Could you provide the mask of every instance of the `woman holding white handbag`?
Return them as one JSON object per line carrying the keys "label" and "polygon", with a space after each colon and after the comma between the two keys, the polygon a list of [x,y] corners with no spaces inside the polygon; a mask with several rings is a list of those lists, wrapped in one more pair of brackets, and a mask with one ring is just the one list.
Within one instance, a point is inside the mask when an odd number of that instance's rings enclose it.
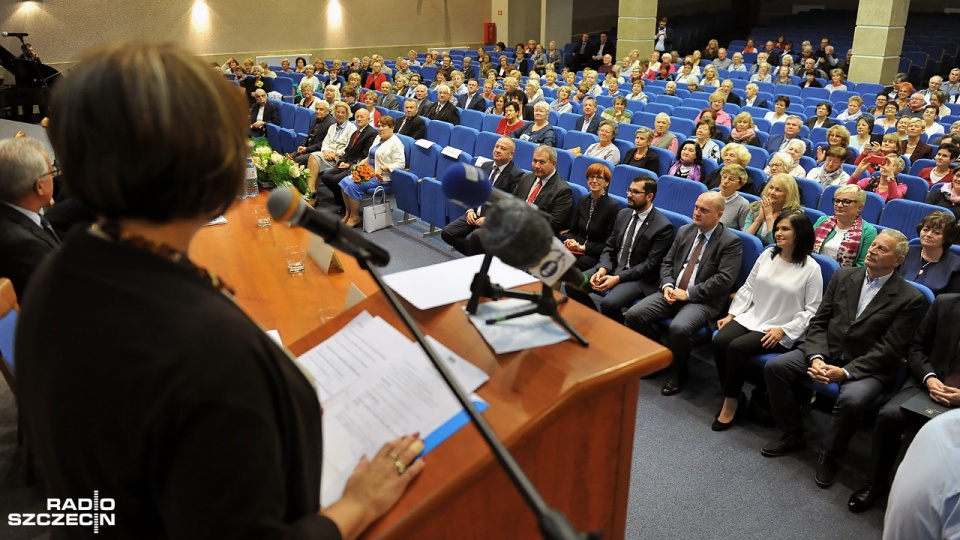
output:
{"label": "woman holding white handbag", "polygon": [[351,174],[342,179],[340,183],[346,205],[346,214],[344,218],[344,223],[352,228],[360,223],[360,203],[364,194],[373,191],[378,187],[387,184],[391,181],[391,171],[405,167],[405,158],[403,145],[399,138],[394,136],[394,119],[390,116],[384,115],[377,121],[379,135],[375,140],[370,151],[370,157],[364,163],[373,169],[373,176],[368,180],[358,183]]}

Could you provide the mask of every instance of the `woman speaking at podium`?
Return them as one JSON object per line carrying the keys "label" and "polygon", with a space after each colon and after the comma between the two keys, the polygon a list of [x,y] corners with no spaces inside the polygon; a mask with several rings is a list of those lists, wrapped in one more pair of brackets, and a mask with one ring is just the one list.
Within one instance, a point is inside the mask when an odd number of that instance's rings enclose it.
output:
{"label": "woman speaking at podium", "polygon": [[[27,442],[34,451],[50,497],[74,499],[97,496],[115,500],[115,525],[101,527],[98,533],[125,538],[354,538],[391,507],[425,465],[415,458],[424,446],[415,435],[391,441],[357,466],[340,501],[320,509],[321,409],[314,386],[289,353],[272,342],[235,304],[227,284],[190,262],[187,253],[194,234],[211,219],[227,210],[241,190],[247,154],[245,99],[221,75],[176,45],[126,42],[92,51],[56,90],[49,129],[53,147],[75,196],[99,214],[97,225],[75,233],[39,269],[21,313],[16,340],[18,392]],[[86,528],[67,527],[54,532],[67,537],[90,535]]]}

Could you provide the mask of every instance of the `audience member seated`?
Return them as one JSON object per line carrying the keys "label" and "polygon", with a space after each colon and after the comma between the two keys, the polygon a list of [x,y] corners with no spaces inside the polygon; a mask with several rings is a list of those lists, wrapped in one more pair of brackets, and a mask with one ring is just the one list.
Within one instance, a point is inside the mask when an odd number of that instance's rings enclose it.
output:
{"label": "audience member seated", "polygon": [[785,121],[789,116],[786,111],[790,104],[790,100],[788,96],[776,96],[774,104],[774,110],[766,113],[763,118],[772,124]]}
{"label": "audience member seated", "polygon": [[775,217],[774,226],[776,243],[760,254],[743,286],[737,291],[725,317],[717,321],[719,331],[711,342],[724,398],[722,407],[711,427],[714,432],[728,430],[737,418],[746,411],[746,397],[742,391],[751,357],[758,354],[785,353],[803,341],[808,327],[821,302],[823,286],[820,267],[811,256],[814,241],[812,225],[804,213],[785,212]]}
{"label": "audience member seated", "polygon": [[928,105],[923,108],[922,117],[924,125],[924,129],[923,133],[927,135],[927,139],[930,140],[937,135],[941,135],[945,132],[943,126],[936,122],[938,118],[938,108],[934,105]]}
{"label": "audience member seated", "polygon": [[[354,227],[358,225],[361,219],[360,204],[364,194],[370,192],[378,186],[387,185],[391,180],[391,171],[405,168],[405,159],[403,143],[393,134],[394,120],[391,116],[385,115],[379,119],[378,128],[379,135],[372,142],[366,164],[374,170],[374,175],[370,180],[359,183],[355,182],[348,170],[345,176],[339,182],[343,200],[346,204],[346,211],[342,222],[349,227]],[[324,178],[326,184],[326,172]]]}
{"label": "audience member seated", "polygon": [[747,181],[749,177],[744,167],[736,163],[732,163],[716,170],[720,172],[720,192],[725,201],[725,207],[721,222],[728,227],[742,231],[745,225],[749,209],[749,203],[739,192]]}
{"label": "audience member seated", "polygon": [[746,233],[756,236],[764,246],[774,244],[775,220],[783,213],[798,212],[802,211],[800,202],[799,189],[793,176],[781,173],[772,174],[770,179],[764,186],[761,193],[761,199],[750,204],[748,214],[743,229]]}
{"label": "audience member seated", "polygon": [[255,100],[254,93],[258,90],[262,89],[269,94],[272,88],[272,83],[270,79],[264,76],[263,69],[258,65],[254,65],[252,68],[252,73],[253,77],[245,77],[241,84],[242,84],[251,106]]}
{"label": "audience member seated", "polygon": [[906,196],[907,186],[898,184],[896,177],[904,168],[904,162],[898,155],[885,156],[885,161],[880,167],[880,172],[861,179],[867,165],[865,161],[860,162],[847,184],[855,184],[865,191],[877,193],[886,202]]}
{"label": "audience member seated", "polygon": [[[926,103],[922,95],[919,92],[915,92],[910,95],[906,103],[902,104],[898,98],[898,104],[901,104],[899,116],[922,119],[923,109],[925,107]],[[901,91],[907,87],[905,85],[901,87]]]}
{"label": "audience member seated", "polygon": [[557,112],[558,114],[569,113],[573,112],[573,107],[570,101],[570,96],[571,92],[570,87],[564,86],[557,89],[557,97],[550,103],[550,110]]}
{"label": "audience member seated", "polygon": [[[534,118],[533,122],[528,123],[517,129],[516,127],[504,126],[508,131],[510,137],[528,141],[540,145],[555,146],[556,138],[554,129],[549,123],[549,106],[543,100],[534,104]],[[508,105],[516,105],[516,103],[512,103]]]}
{"label": "audience member seated", "polygon": [[742,262],[742,245],[739,238],[720,222],[724,209],[724,197],[719,193],[710,191],[700,195],[695,204],[692,224],[681,227],[660,267],[660,294],[650,294],[627,311],[625,321],[627,326],[653,340],[659,340],[661,324],[671,319],[666,334],[665,344],[673,354],[670,378],[660,392],[669,397],[682,391],[688,379],[688,362],[692,346],[692,334],[718,317],[726,303]]}
{"label": "audience member seated", "polygon": [[700,86],[706,90],[714,89],[719,87],[721,81],[719,80],[717,70],[711,63],[704,67],[703,77],[700,81]]}
{"label": "audience member seated", "polygon": [[793,115],[789,115],[784,121],[784,134],[770,135],[763,147],[771,154],[780,151],[785,151],[789,143],[794,140],[802,141],[799,137],[802,126],[802,122],[799,116]]}
{"label": "audience member seated", "polygon": [[534,205],[541,211],[549,215],[552,228],[557,235],[567,225],[569,216],[573,210],[573,203],[572,190],[566,181],[556,171],[557,154],[555,148],[541,144],[534,150],[530,173],[524,174],[519,181],[513,193],[517,196]]}
{"label": "audience member seated", "polygon": [[437,88],[437,94],[438,102],[432,105],[428,110],[425,116],[432,120],[437,120],[446,122],[456,126],[460,124],[460,115],[455,103],[451,101],[452,91],[447,85],[442,85]]}
{"label": "audience member seated", "polygon": [[689,179],[695,181],[700,181],[703,177],[701,148],[694,139],[687,139],[679,148],[677,152],[677,158],[668,171],[668,175]]}
{"label": "audience member seated", "polygon": [[863,99],[859,96],[854,95],[849,98],[847,104],[847,109],[838,114],[837,119],[840,122],[847,122],[859,119],[865,114],[862,112]]}
{"label": "audience member seated", "polygon": [[845,126],[837,124],[832,126],[827,130],[826,137],[826,144],[817,145],[816,152],[816,163],[822,163],[828,150],[835,148],[843,149],[846,155],[844,163],[854,164],[858,155],[850,147],[850,133]]}
{"label": "audience member seated", "polygon": [[861,215],[866,199],[866,192],[855,185],[848,184],[837,189],[833,194],[834,215],[819,218],[814,225],[815,235],[814,252],[834,260],[842,267],[863,267],[869,247],[877,235],[877,228],[862,219]]}
{"label": "audience member seated", "polygon": [[617,124],[608,120],[604,120],[598,129],[599,142],[590,145],[583,153],[583,155],[603,159],[614,165],[618,164],[620,160],[620,153],[618,148],[613,142],[617,132]]}
{"label": "audience member seated", "polygon": [[330,106],[323,100],[316,108],[315,118],[305,139],[298,147],[294,153],[294,161],[300,165],[306,166],[311,154],[321,150],[323,141],[327,134],[330,127],[335,124],[335,119],[330,113]]}
{"label": "audience member seated", "polygon": [[793,85],[794,81],[792,77],[791,67],[785,64],[778,67],[773,78],[772,83],[774,86],[785,85]]}
{"label": "audience member seated", "polygon": [[641,80],[632,82],[632,89],[630,94],[625,97],[630,100],[639,101],[645,104],[647,104],[649,100],[648,96],[644,92],[645,83]]}
{"label": "audience member seated", "polygon": [[464,109],[476,110],[482,112],[487,108],[486,101],[480,91],[479,81],[474,78],[470,78],[466,84],[466,92],[458,95],[458,106]]}
{"label": "audience member seated", "polygon": [[960,147],[950,143],[941,143],[934,157],[935,165],[921,169],[918,175],[929,183],[931,187],[935,184],[942,182],[950,182],[953,174],[951,169],[951,165],[960,155]]}
{"label": "audience member seated", "polygon": [[[368,158],[368,153],[377,135],[377,131],[369,124],[370,114],[366,109],[360,109],[354,114],[355,130],[350,137],[350,141],[335,165],[320,172],[320,180],[331,192],[338,207],[338,211],[350,209],[342,195],[343,191],[339,184],[345,178],[350,182],[354,181],[351,175],[351,167],[361,164]],[[355,218],[350,226],[355,225],[360,216],[358,212],[348,214]]]}
{"label": "audience member seated", "polygon": [[817,72],[811,69],[808,69],[803,72],[803,79],[799,83],[800,88],[822,88],[822,84],[817,80]]}
{"label": "audience member seated", "polygon": [[737,114],[733,121],[733,128],[730,135],[726,139],[725,143],[735,143],[760,147],[760,141],[755,131],[755,127],[752,116],[749,112],[744,111]]}
{"label": "audience member seated", "polygon": [[948,248],[956,242],[959,230],[955,215],[942,211],[934,211],[923,218],[917,226],[917,230],[920,241],[920,246],[911,246],[899,271],[905,279],[927,286],[936,295],[943,293],[960,293],[960,257]]}
{"label": "audience member seated", "polygon": [[657,174],[659,170],[659,156],[654,152],[649,150],[650,144],[653,138],[653,132],[650,128],[644,127],[639,127],[635,136],[635,148],[621,157],[621,164],[629,165],[645,169]]}
{"label": "audience member seated", "polygon": [[251,107],[250,116],[249,135],[257,137],[262,137],[266,135],[265,125],[268,123],[280,126],[279,108],[272,102],[267,99],[267,93],[262,89],[258,89],[254,91],[255,101]]}
{"label": "audience member seated", "polygon": [[[737,143],[728,143],[721,151],[722,164],[726,166],[736,164],[742,167],[747,167],[752,157],[748,149]],[[721,187],[721,176],[722,172],[719,167],[705,177],[703,181],[709,189]],[[748,177],[738,191],[752,192],[754,187],[753,181]]]}
{"label": "audience member seated", "polygon": [[857,159],[862,152],[866,149],[868,145],[874,142],[878,142],[883,138],[879,135],[873,135],[874,119],[868,115],[864,115],[856,120],[856,136],[850,138],[849,147],[853,148],[856,153],[853,163],[856,163]]}
{"label": "audience member seated", "polygon": [[[902,389],[881,408],[874,427],[870,470],[867,483],[850,496],[848,507],[854,514],[865,511],[886,494],[890,485],[890,475],[894,468],[906,432],[926,423],[912,441],[900,466],[887,506],[884,527],[884,538],[949,538],[956,527],[956,498],[944,496],[952,491],[958,480],[946,460],[958,451],[956,421],[960,415],[956,410],[960,403],[960,364],[956,363],[957,342],[956,321],[960,314],[960,297],[951,294],[938,297],[922,321],[908,345],[907,359],[910,375]],[[925,393],[936,406],[952,409],[926,424],[927,418],[903,410],[901,406],[912,398]]]}
{"label": "audience member seated", "polygon": [[815,116],[808,118],[804,124],[811,130],[815,128],[828,128],[837,125],[837,121],[829,117],[832,112],[832,104],[827,101],[821,101],[816,107],[815,112]]}
{"label": "audience member seated", "polygon": [[[520,179],[524,173],[513,161],[515,150],[515,142],[508,137],[501,137],[494,145],[492,160],[485,163],[480,167],[490,180],[495,188],[507,193],[514,193]],[[483,252],[482,247],[472,234],[484,225],[485,213],[489,208],[486,204],[479,207],[467,209],[464,216],[458,218],[445,226],[441,231],[441,239],[461,253],[468,256]]]}
{"label": "audience member seated", "polygon": [[721,160],[719,146],[714,139],[719,136],[716,126],[713,120],[705,115],[698,121],[693,134],[697,144],[700,148],[703,159],[709,159],[718,162]]}
{"label": "audience member seated", "polygon": [[594,134],[596,135],[599,127],[602,121],[601,115],[596,114],[597,107],[595,98],[591,96],[583,97],[582,105],[583,115],[577,119],[575,126],[575,130]]}
{"label": "audience member seated", "polygon": [[524,123],[520,116],[520,105],[511,101],[504,106],[503,118],[499,121],[496,131],[499,135],[510,135],[515,131],[524,127]]}
{"label": "audience member seated", "polygon": [[534,105],[542,101],[545,102],[543,91],[541,90],[539,81],[534,79],[529,79],[525,86],[525,93],[528,99],[527,103],[530,105]]}
{"label": "audience member seated", "polygon": [[876,123],[886,131],[897,128],[899,108],[896,102],[892,101],[886,104],[883,108],[883,114],[878,116]]}
{"label": "audience member seated", "polygon": [[308,171],[308,185],[312,193],[316,189],[316,179],[319,172],[336,168],[348,145],[357,129],[356,125],[349,121],[353,114],[346,102],[336,102],[333,107],[334,124],[329,127],[321,145],[321,149],[310,154],[307,161]]}
{"label": "audience member seated", "polygon": [[846,185],[850,177],[843,169],[842,165],[847,155],[847,148],[834,147],[826,151],[825,157],[822,165],[813,169],[807,173],[806,178],[812,180],[817,181],[821,186],[825,188],[832,185]]}
{"label": "audience member seated", "polygon": [[743,61],[743,55],[739,52],[735,52],[732,57],[732,61],[731,65],[727,68],[729,72],[732,71],[747,72],[747,68]]}
{"label": "audience member seated", "polygon": [[[485,112],[487,114],[499,115],[501,116],[505,115],[506,96],[503,94],[497,94],[493,99],[493,105],[487,108]],[[519,119],[519,108],[517,108],[517,115]]]}
{"label": "audience member seated", "polygon": [[381,115],[380,111],[376,109],[377,101],[377,94],[372,91],[367,91],[363,97],[364,108],[368,111],[370,118],[369,124],[372,126],[379,126],[379,119]]}
{"label": "audience member seated", "polygon": [[772,77],[770,72],[771,68],[770,64],[766,62],[759,63],[758,71],[750,77],[750,82],[759,82],[772,83]]}
{"label": "audience member seated", "polygon": [[867,406],[895,379],[900,359],[906,354],[907,344],[917,323],[918,315],[924,304],[923,296],[895,271],[907,252],[908,242],[904,234],[888,228],[873,240],[866,261],[867,268],[843,268],[835,273],[811,322],[802,348],[774,358],[765,365],[764,371],[775,422],[784,435],[760,449],[763,456],[778,457],[802,448],[807,445],[795,383],[808,378],[816,382],[840,384],[839,396],[824,435],[815,476],[818,487],[827,488],[833,483],[842,458]]}
{"label": "audience member seated", "polygon": [[598,263],[608,237],[613,230],[616,217],[621,208],[617,201],[607,195],[612,174],[609,167],[603,164],[594,163],[587,167],[585,174],[588,193],[576,201],[574,219],[571,229],[561,236],[565,246],[576,255],[576,266],[581,270],[591,269]]}
{"label": "audience member seated", "polygon": [[53,197],[54,177],[59,171],[55,170],[42,143],[29,137],[0,139],[0,238],[0,276],[10,279],[19,300],[22,304],[29,279],[46,255],[60,246],[61,239],[41,212],[43,208],[49,205]]}
{"label": "audience member seated", "polygon": [[928,194],[925,200],[928,204],[940,206],[953,213],[960,220],[960,168],[955,168],[952,175],[948,177],[951,180],[938,187],[933,188]]}
{"label": "audience member seated", "polygon": [[629,123],[632,119],[632,112],[626,109],[627,102],[627,98],[623,96],[616,96],[613,101],[613,107],[605,109],[601,115],[603,119],[617,123]]}
{"label": "audience member seated", "polygon": [[835,91],[847,91],[847,86],[843,82],[844,72],[840,69],[835,68],[830,70],[830,74],[831,82],[825,87],[831,94]]}
{"label": "audience member seated", "polygon": [[763,171],[768,177],[778,174],[787,174],[793,176],[805,177],[805,172],[800,168],[800,174],[795,176],[794,172],[800,167],[794,164],[793,158],[789,152],[777,152],[772,154],[770,159]]}

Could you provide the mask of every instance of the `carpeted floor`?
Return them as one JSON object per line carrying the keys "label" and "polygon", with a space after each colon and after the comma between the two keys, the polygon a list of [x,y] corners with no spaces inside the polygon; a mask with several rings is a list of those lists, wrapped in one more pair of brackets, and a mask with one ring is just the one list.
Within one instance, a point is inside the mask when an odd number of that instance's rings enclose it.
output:
{"label": "carpeted floor", "polygon": [[[825,490],[818,488],[813,479],[816,456],[814,449],[775,459],[761,457],[759,447],[779,434],[773,429],[743,421],[725,433],[713,433],[709,427],[722,402],[713,364],[703,357],[704,348],[696,353],[690,383],[681,395],[663,398],[659,392],[665,376],[641,382],[626,538],[755,538],[759,539],[820,538],[855,539],[880,538],[884,505],[858,516],[846,510],[847,497],[862,483],[862,465],[868,459],[869,429],[861,429],[850,448],[835,486]],[[33,487],[26,487],[21,476],[22,450],[16,446],[16,406],[8,386],[0,383],[0,513],[39,511],[44,507],[42,480]],[[391,252],[391,262],[384,272],[389,273],[440,262],[459,256],[437,237],[424,238],[420,235],[430,228],[422,222],[376,232],[369,237]],[[13,540],[49,537],[49,532],[37,527],[10,527],[5,518],[0,526],[0,538]],[[813,448],[827,416],[823,411],[813,410],[807,417]]]}

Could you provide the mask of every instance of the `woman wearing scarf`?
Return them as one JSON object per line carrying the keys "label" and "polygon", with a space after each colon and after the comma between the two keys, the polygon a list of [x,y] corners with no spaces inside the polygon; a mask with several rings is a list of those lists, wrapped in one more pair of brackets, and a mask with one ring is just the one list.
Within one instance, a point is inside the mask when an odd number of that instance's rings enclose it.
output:
{"label": "woman wearing scarf", "polygon": [[833,185],[845,185],[849,179],[849,175],[844,171],[842,165],[846,155],[846,149],[835,147],[828,150],[822,166],[812,169],[806,176],[807,179],[817,181],[824,188]]}
{"label": "woman wearing scarf", "polygon": [[755,132],[755,127],[752,116],[749,112],[741,112],[734,117],[733,128],[725,143],[737,143],[743,145],[749,145],[758,147],[762,146]]}
{"label": "woman wearing scarf", "polygon": [[954,174],[950,177],[951,181],[931,190],[925,200],[926,203],[936,205],[942,207],[951,212],[960,220],[960,174],[958,174],[959,168],[954,170]]}
{"label": "woman wearing scarf", "polygon": [[860,215],[866,199],[866,192],[855,185],[845,185],[837,189],[833,195],[834,215],[821,217],[814,225],[815,240],[814,252],[835,260],[843,267],[862,267],[869,247],[877,235],[877,229],[871,224],[864,221]]}
{"label": "woman wearing scarf", "polygon": [[673,164],[668,171],[668,175],[684,178],[696,181],[701,181],[702,175],[702,156],[701,149],[694,139],[688,139],[679,148],[677,154],[677,159]]}

